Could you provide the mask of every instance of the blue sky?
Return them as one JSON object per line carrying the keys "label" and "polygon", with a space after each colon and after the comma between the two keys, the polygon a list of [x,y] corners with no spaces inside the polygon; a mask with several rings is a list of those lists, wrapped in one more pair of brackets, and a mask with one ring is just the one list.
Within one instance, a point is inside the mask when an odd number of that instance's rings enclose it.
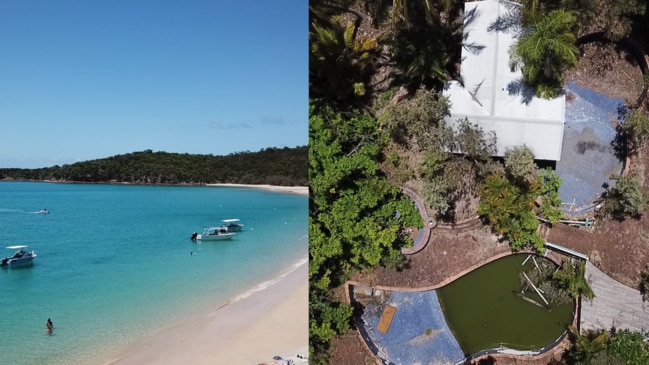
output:
{"label": "blue sky", "polygon": [[0,167],[36,168],[67,164],[149,149],[168,152],[222,155],[242,151],[255,151],[269,147],[294,147],[308,144],[308,2],[256,0],[243,2],[207,0],[111,0],[2,0],[0,4]]}

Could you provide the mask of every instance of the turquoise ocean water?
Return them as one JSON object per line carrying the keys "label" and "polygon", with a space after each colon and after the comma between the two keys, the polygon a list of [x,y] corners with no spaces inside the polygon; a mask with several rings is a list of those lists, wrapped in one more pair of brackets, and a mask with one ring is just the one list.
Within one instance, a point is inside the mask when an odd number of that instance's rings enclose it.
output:
{"label": "turquoise ocean water", "polygon": [[[27,244],[38,254],[32,267],[0,270],[0,364],[102,364],[132,342],[193,314],[210,310],[265,287],[286,272],[307,261],[307,219],[308,197],[246,188],[62,184],[26,182],[0,182],[0,257],[11,254],[4,246]],[[245,230],[229,241],[194,243],[189,238],[193,231],[201,231],[202,227],[218,225],[225,218],[241,218]],[[52,318],[55,333],[47,336],[45,329],[46,318]],[[46,216],[35,212],[46,207],[51,213]]]}

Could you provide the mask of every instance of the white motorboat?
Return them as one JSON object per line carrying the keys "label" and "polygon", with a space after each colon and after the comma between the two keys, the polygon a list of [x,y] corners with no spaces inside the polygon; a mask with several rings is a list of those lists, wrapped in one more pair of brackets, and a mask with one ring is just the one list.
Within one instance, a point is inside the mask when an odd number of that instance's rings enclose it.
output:
{"label": "white motorboat", "polygon": [[211,227],[204,229],[202,234],[197,234],[195,231],[192,236],[192,240],[210,241],[219,240],[227,240],[232,238],[236,234],[227,231],[224,227]]}
{"label": "white motorboat", "polygon": [[242,229],[244,225],[240,223],[240,219],[225,219],[221,221],[223,223],[222,226],[224,228],[229,232],[240,232]]}
{"label": "white motorboat", "polygon": [[36,213],[41,214],[49,214],[50,212],[45,208],[40,210]]}
{"label": "white motorboat", "polygon": [[37,256],[34,251],[28,251],[28,246],[24,245],[20,245],[16,246],[9,246],[5,248],[12,250],[16,252],[11,256],[3,258],[0,262],[0,267],[16,267],[29,265],[33,263],[33,259]]}

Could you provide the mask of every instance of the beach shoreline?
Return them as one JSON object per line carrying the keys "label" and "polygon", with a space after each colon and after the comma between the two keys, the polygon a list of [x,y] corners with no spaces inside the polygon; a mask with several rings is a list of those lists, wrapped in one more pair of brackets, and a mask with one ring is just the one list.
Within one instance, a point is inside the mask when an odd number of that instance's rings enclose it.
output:
{"label": "beach shoreline", "polygon": [[309,191],[308,186],[286,186],[263,184],[247,184],[225,183],[192,184],[143,184],[124,182],[81,182],[62,180],[24,180],[0,179],[0,181],[38,182],[61,184],[87,184],[96,185],[100,184],[119,185],[142,185],[146,186],[150,185],[159,186],[202,186],[225,187],[234,187],[255,188],[269,191],[293,194],[304,196],[309,196]]}
{"label": "beach shoreline", "polygon": [[269,191],[287,193],[300,195],[304,196],[308,196],[309,192],[308,187],[304,186],[281,186],[277,185],[257,184],[243,184],[221,183],[216,184],[206,184],[206,186],[225,187],[236,187],[255,188]]}
{"label": "beach shoreline", "polygon": [[227,304],[192,317],[135,342],[104,363],[106,365],[156,364],[161,365],[184,364],[212,364],[217,363],[240,364],[258,364],[269,360],[278,355],[285,359],[294,359],[296,364],[308,362],[295,360],[308,357],[308,260],[303,260],[291,271],[285,272],[276,279],[265,282],[263,288],[256,288],[237,297]]}

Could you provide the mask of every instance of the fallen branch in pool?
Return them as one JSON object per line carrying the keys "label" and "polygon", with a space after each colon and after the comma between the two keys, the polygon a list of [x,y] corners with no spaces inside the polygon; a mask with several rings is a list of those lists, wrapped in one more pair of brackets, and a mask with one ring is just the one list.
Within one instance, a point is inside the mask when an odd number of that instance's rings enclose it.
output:
{"label": "fallen branch in pool", "polygon": [[533,283],[525,273],[524,271],[523,274],[524,276],[532,287],[546,304],[547,305],[549,306],[549,302],[545,299],[539,290]]}
{"label": "fallen branch in pool", "polygon": [[530,303],[550,311],[550,309],[549,308],[534,300],[522,294],[519,294],[520,297],[524,300]]}

